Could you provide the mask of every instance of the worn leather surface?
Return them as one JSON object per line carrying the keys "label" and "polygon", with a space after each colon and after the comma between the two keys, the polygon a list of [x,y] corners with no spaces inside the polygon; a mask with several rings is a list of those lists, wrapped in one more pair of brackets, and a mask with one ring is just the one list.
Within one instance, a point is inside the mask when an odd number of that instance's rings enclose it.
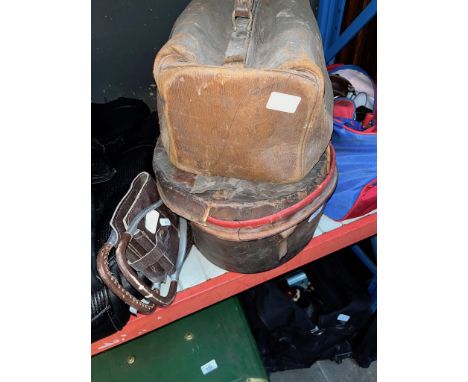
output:
{"label": "worn leather surface", "polygon": [[312,238],[323,211],[319,211],[321,212],[309,222],[307,218],[303,220],[284,233],[275,234],[264,238],[245,241],[232,241],[224,239],[204,231],[201,225],[191,223],[195,244],[200,251],[209,261],[218,266],[229,271],[241,273],[256,273],[266,271],[281,265],[297,255]]}
{"label": "worn leather surface", "polygon": [[267,216],[286,208],[300,201],[316,188],[326,176],[330,163],[328,150],[322,155],[319,161],[305,177],[298,182],[286,184],[278,184],[222,177],[198,175],[186,172],[177,168],[171,164],[164,148],[159,143],[155,149],[153,159],[153,169],[157,179],[159,194],[166,205],[173,211],[191,221],[204,223],[208,216],[228,220],[246,220]]}
{"label": "worn leather surface", "polygon": [[[253,4],[251,29],[242,29],[245,16],[237,18],[238,31],[233,30],[234,0],[193,0],[180,16],[175,24],[170,38],[157,55],[154,66],[154,75],[158,89],[158,108],[162,142],[168,153],[171,163],[184,171],[210,176],[220,176],[279,183],[297,182],[307,174],[318,161],[329,143],[332,131],[332,88],[326,72],[320,35],[308,0],[255,0]],[[294,113],[266,108],[272,91],[300,97],[300,101]]]}
{"label": "worn leather surface", "polygon": [[[196,246],[207,259],[222,268],[231,271],[245,273],[261,272],[280,265],[294,256],[311,240],[321,215],[323,206],[331,195],[336,185],[337,173],[332,160],[333,151],[328,149],[310,172],[302,181],[293,184],[281,185],[228,178],[201,176],[182,171],[170,164],[164,149],[158,145],[155,150],[157,161],[153,163],[158,183],[159,194],[171,209],[190,220]],[[224,220],[245,220],[265,217],[286,209],[300,201],[316,190],[319,190],[317,196],[306,205],[292,214],[284,216],[275,221],[255,227],[247,226],[240,228],[227,228],[206,222],[208,216]]]}
{"label": "worn leather surface", "polygon": [[226,270],[242,273],[254,273],[266,271],[281,265],[299,253],[312,238],[323,211],[323,207],[335,188],[338,174],[335,172],[330,183],[323,189],[319,196],[308,205],[291,216],[280,220],[274,223],[255,228],[242,228],[232,229],[220,227],[208,223],[202,224],[191,222],[195,244],[200,251],[209,261]]}

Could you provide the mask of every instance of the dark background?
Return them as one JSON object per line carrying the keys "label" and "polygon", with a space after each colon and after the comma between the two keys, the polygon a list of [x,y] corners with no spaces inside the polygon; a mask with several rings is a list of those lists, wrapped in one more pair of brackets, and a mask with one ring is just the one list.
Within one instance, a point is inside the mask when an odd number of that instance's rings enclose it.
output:
{"label": "dark background", "polygon": [[158,51],[167,40],[175,20],[191,0],[92,0],[92,73],[91,96],[93,102],[106,102],[121,96],[142,99],[153,109],[155,108],[155,90],[152,70],[154,59]]}
{"label": "dark background", "polygon": [[[91,97],[93,102],[106,102],[122,96],[143,99],[151,109],[156,109],[155,100],[156,89],[152,73],[152,69],[155,56],[159,50],[169,37],[173,24],[190,0],[92,0],[92,70]],[[350,43],[337,57],[336,62],[351,63],[362,66],[376,80],[376,18],[373,19]],[[343,19],[343,27],[347,26],[370,0],[348,0]],[[316,13],[319,0],[311,0],[311,5]]]}

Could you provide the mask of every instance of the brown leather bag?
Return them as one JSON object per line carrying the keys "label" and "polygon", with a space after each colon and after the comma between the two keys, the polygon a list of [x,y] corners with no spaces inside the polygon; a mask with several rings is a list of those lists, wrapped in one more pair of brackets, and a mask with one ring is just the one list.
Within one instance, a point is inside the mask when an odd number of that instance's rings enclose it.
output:
{"label": "brown leather bag", "polygon": [[[176,294],[179,274],[188,247],[187,238],[187,223],[184,218],[180,218],[164,206],[158,195],[156,183],[147,172],[142,172],[133,181],[128,192],[119,203],[111,219],[112,234],[100,250],[97,256],[97,270],[102,280],[112,291],[116,295],[131,307],[144,314],[149,314],[158,306],[164,306],[170,304],[174,299]],[[123,276],[145,299],[141,299],[134,296],[124,288],[110,270],[108,257],[113,247],[116,247],[115,255],[118,266]],[[155,286],[165,281],[167,276],[171,276],[171,281],[168,294],[163,297]],[[145,278],[154,284],[148,285]]]}
{"label": "brown leather bag", "polygon": [[320,34],[308,0],[193,0],[182,13],[175,24],[170,39],[159,52],[154,62],[154,75],[158,90],[158,107],[162,142],[168,153],[171,163],[183,171],[210,176],[221,176],[279,183],[297,182],[309,173],[327,147],[332,134],[332,88],[326,71]]}

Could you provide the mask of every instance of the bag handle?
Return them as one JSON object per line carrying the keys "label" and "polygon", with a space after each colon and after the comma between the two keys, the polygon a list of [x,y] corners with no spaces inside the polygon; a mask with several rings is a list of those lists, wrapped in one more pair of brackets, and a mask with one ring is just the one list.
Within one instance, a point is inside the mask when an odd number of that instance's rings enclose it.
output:
{"label": "bag handle", "polygon": [[102,280],[112,292],[124,302],[136,310],[144,314],[150,314],[156,309],[156,305],[152,303],[147,304],[139,300],[126,290],[124,288],[110,270],[108,262],[108,257],[113,245],[109,243],[105,243],[99,251],[97,256],[96,263],[98,272]]}
{"label": "bag handle", "polygon": [[252,18],[253,20],[252,14],[253,0],[235,0],[234,3],[234,9],[232,15],[232,20],[233,30],[236,31],[237,29],[236,19],[239,18],[249,18],[248,29],[250,32],[252,25]]}
{"label": "bag handle", "polygon": [[253,18],[252,9],[254,5],[254,0],[234,0],[234,8],[232,14],[232,26],[233,30],[225,52],[224,60],[224,64],[231,65],[246,64],[248,50],[249,50],[250,35],[253,23]]}
{"label": "bag handle", "polygon": [[234,13],[235,17],[249,17],[251,16],[251,12],[253,0],[235,0],[234,5]]}

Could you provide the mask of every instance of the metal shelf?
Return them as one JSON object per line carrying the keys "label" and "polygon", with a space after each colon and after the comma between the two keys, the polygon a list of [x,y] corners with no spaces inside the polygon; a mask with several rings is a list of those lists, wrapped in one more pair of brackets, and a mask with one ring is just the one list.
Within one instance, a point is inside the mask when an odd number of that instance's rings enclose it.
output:
{"label": "metal shelf", "polygon": [[371,214],[338,227],[313,238],[305,248],[295,257],[281,266],[270,271],[254,274],[241,274],[230,272],[225,273],[184,290],[178,293],[175,300],[170,306],[158,309],[151,315],[139,315],[132,317],[122,330],[108,337],[92,343],[92,356],[138,337],[225,299],[301,266],[376,234],[377,224],[377,212]]}
{"label": "metal shelf", "polygon": [[377,13],[377,0],[371,0],[368,4],[349,26],[341,33],[341,28],[346,0],[329,0],[319,2],[319,6],[317,20],[321,33],[324,50],[325,60],[327,64],[333,63],[335,57],[352,39]]}

